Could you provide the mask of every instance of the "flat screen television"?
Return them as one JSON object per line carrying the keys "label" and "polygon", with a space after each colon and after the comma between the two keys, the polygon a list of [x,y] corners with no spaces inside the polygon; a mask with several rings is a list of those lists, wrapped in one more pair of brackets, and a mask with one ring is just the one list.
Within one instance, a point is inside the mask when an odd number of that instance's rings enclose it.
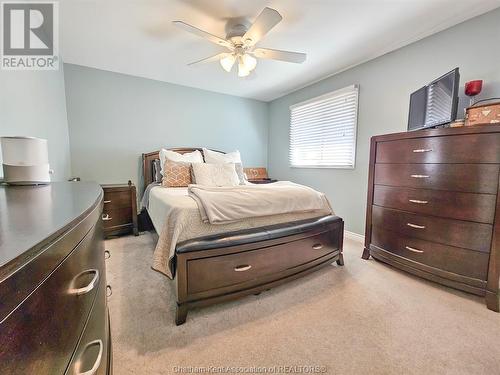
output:
{"label": "flat screen television", "polygon": [[459,72],[459,67],[451,71],[411,94],[410,99],[410,103],[408,125],[408,130],[414,130],[433,127],[445,124],[454,121],[456,118],[458,102]]}

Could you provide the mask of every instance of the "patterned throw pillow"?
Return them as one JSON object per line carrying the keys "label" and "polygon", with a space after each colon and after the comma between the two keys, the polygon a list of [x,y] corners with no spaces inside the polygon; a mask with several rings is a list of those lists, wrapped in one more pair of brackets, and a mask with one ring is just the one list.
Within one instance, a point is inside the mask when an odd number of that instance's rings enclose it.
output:
{"label": "patterned throw pillow", "polygon": [[162,180],[162,186],[167,187],[186,187],[192,183],[191,174],[191,163],[176,162],[166,159],[164,167],[164,176]]}

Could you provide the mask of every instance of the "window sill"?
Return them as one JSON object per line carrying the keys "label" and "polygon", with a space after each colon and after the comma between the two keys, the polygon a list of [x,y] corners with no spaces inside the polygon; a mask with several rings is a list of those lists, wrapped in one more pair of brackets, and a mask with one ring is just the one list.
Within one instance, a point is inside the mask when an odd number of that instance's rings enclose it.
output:
{"label": "window sill", "polygon": [[354,170],[355,168],[355,166],[297,166],[291,165],[288,167],[295,169],[347,169]]}

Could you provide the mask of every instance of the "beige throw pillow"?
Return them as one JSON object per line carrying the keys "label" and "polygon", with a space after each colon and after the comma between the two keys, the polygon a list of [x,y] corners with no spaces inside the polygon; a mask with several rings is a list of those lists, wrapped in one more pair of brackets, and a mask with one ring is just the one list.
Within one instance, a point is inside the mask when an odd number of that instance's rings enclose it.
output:
{"label": "beige throw pillow", "polygon": [[235,169],[235,164],[232,163],[220,164],[194,163],[192,168],[196,182],[196,184],[208,186],[236,186],[241,184]]}
{"label": "beige throw pillow", "polygon": [[191,174],[191,164],[189,163],[176,162],[166,159],[163,170],[164,172],[164,176],[162,180],[162,186],[167,187],[186,187],[192,183]]}

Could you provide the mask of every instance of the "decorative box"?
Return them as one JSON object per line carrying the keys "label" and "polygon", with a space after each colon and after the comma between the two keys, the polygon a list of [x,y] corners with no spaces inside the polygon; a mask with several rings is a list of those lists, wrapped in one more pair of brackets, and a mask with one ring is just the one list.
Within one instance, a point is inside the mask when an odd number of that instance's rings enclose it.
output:
{"label": "decorative box", "polygon": [[500,102],[493,103],[475,106],[470,107],[466,109],[465,124],[467,126],[482,124],[495,124],[500,123]]}

